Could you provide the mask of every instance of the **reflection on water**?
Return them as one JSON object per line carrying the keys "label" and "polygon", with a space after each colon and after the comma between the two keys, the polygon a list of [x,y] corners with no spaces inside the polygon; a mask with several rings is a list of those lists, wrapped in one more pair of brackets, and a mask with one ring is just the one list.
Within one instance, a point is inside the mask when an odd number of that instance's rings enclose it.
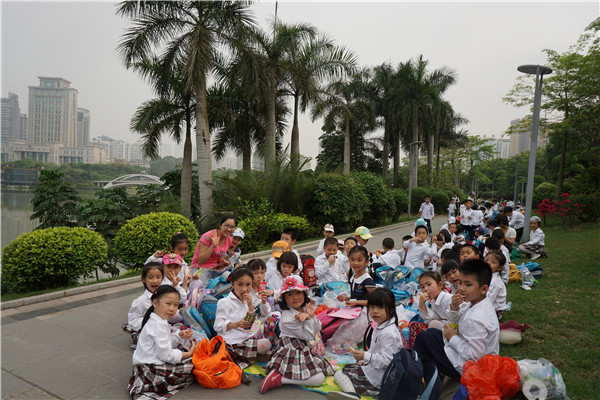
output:
{"label": "reflection on water", "polygon": [[33,211],[33,207],[30,200],[33,198],[33,193],[29,191],[6,191],[2,190],[1,195],[1,248],[5,247],[12,241],[22,234],[33,231],[38,225],[38,221],[29,219]]}

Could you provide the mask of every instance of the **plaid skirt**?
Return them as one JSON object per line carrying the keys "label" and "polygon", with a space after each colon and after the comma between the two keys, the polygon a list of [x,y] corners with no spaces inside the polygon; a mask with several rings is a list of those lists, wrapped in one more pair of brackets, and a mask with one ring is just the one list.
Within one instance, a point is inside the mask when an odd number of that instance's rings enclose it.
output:
{"label": "plaid skirt", "polygon": [[377,396],[379,393],[379,389],[371,384],[371,383],[366,376],[361,366],[354,363],[343,365],[342,372],[349,377],[357,393],[361,395],[373,396]]}
{"label": "plaid skirt", "polygon": [[256,358],[258,353],[257,352],[258,339],[254,338],[245,341],[241,343],[235,344],[227,344],[227,349],[232,359],[242,370],[248,367],[255,362],[251,360]]}
{"label": "plaid skirt", "polygon": [[522,244],[521,246],[526,249],[535,253],[540,254],[543,252],[544,245],[530,245]]}
{"label": "plaid skirt", "polygon": [[325,375],[334,375],[334,370],[330,363],[322,356],[313,354],[312,347],[308,341],[289,337],[280,338],[279,346],[265,367],[267,373],[274,369],[280,372],[283,377],[295,380],[305,380],[322,371]]}
{"label": "plaid skirt", "polygon": [[143,400],[148,399],[163,400],[167,399],[182,389],[190,385],[193,381],[192,371],[194,367],[191,357],[182,362],[175,364],[167,363],[159,365],[151,364],[142,364],[134,365],[128,386],[128,392],[133,399],[139,399]]}

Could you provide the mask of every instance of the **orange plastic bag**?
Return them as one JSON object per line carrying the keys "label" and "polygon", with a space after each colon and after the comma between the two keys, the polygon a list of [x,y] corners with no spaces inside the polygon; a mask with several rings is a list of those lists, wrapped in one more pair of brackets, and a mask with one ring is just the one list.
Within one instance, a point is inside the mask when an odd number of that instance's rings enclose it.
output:
{"label": "orange plastic bag", "polygon": [[498,355],[486,355],[476,362],[472,361],[467,361],[463,367],[463,374],[460,382],[467,388],[470,399],[485,400],[509,399],[516,395],[519,390],[519,385],[520,379],[518,371],[518,365],[516,361],[508,357],[502,357]]}
{"label": "orange plastic bag", "polygon": [[241,385],[242,370],[238,365],[233,362],[226,349],[226,345],[221,336],[217,336],[208,341],[205,337],[198,345],[193,355],[192,361],[194,365],[193,374],[200,385],[206,388],[213,389],[217,388],[224,389],[235,387]]}

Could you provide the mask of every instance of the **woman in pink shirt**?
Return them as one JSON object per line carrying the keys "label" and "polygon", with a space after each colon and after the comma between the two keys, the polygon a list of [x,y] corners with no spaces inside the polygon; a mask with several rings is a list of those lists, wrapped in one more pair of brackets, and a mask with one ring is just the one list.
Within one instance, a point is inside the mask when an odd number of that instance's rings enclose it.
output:
{"label": "woman in pink shirt", "polygon": [[221,220],[218,228],[209,231],[203,234],[200,239],[197,246],[192,260],[191,267],[193,276],[198,268],[203,268],[199,278],[206,283],[211,279],[219,276],[224,272],[231,267],[229,262],[221,259],[226,256],[228,250],[232,245],[231,236],[236,227],[237,221],[233,215],[224,215]]}

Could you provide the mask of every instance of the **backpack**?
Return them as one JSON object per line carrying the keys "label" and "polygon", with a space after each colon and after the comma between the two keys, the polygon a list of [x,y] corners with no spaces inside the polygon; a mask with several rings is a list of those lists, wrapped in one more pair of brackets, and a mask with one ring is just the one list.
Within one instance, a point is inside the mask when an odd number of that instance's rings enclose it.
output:
{"label": "backpack", "polygon": [[223,298],[228,295],[232,290],[231,283],[227,281],[227,279],[221,276],[209,280],[207,285],[207,289],[211,289],[215,291],[211,295],[217,299]]}
{"label": "backpack", "polygon": [[320,285],[321,295],[322,297],[326,292],[331,291],[338,291],[340,292],[345,291],[350,292],[350,287],[348,283],[341,281],[332,281]]}
{"label": "backpack", "polygon": [[304,254],[300,256],[302,264],[302,270],[300,274],[303,280],[305,286],[310,287],[317,286],[317,279],[314,264],[315,259],[312,255]]}
{"label": "backpack", "polygon": [[328,308],[315,316],[321,321],[321,337],[323,342],[325,342],[336,332],[340,325],[348,320],[345,319],[331,316],[327,315],[338,310],[337,308]]}
{"label": "backpack", "polygon": [[[399,352],[395,354],[392,360],[386,369],[382,379],[379,398],[383,399],[404,400],[415,400],[419,398],[422,400],[433,400],[438,399],[441,393],[441,381],[435,364],[430,360],[421,361],[418,355],[414,350],[402,348]],[[423,380],[425,382],[426,388],[421,392]]]}
{"label": "backpack", "polygon": [[197,331],[206,338],[211,337],[212,335],[210,328],[204,320],[197,308],[192,306],[187,306],[181,309],[181,315],[184,319],[185,323]]}
{"label": "backpack", "polygon": [[212,337],[216,335],[216,333],[214,330],[214,323],[216,316],[216,312],[218,299],[209,294],[203,301],[200,306],[200,313],[203,319],[209,327],[210,334],[208,334],[208,337]]}
{"label": "backpack", "polygon": [[427,270],[417,267],[413,269],[410,274],[406,280],[408,282],[414,282],[418,284],[420,275]]}
{"label": "backpack", "polygon": [[206,339],[202,340],[194,352],[192,359],[194,366],[193,373],[196,379],[201,386],[206,388],[213,389],[217,388],[222,389],[226,389],[236,387],[240,385],[242,381],[242,369],[236,364],[235,364],[226,349],[226,344],[221,336],[216,336],[209,341]]}

